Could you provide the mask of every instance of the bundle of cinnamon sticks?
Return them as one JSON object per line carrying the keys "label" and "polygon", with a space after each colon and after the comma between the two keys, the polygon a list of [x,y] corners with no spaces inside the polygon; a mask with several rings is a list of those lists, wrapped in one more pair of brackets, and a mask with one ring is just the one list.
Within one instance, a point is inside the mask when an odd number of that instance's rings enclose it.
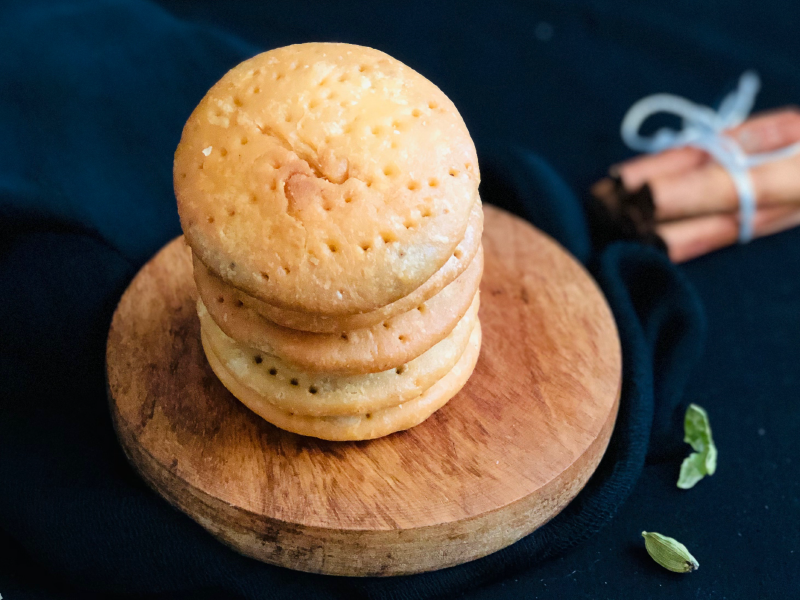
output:
{"label": "bundle of cinnamon sticks", "polygon": [[[673,262],[684,262],[737,242],[739,233],[739,203],[736,189],[729,173],[704,151],[693,147],[681,147],[656,154],[639,156],[612,167],[608,176],[592,186],[592,194],[607,207],[615,218],[628,220],[642,237],[657,235],[664,243]],[[756,210],[753,220],[753,238],[766,236],[800,225],[800,153],[761,165],[749,170],[755,194]],[[800,142],[800,109],[788,108],[755,116],[725,133],[736,141],[747,154],[769,152]]]}

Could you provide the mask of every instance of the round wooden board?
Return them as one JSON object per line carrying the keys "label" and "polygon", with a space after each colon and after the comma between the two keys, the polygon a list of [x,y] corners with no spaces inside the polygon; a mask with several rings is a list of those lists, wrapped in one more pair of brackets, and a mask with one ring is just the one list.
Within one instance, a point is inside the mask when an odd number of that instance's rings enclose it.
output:
{"label": "round wooden board", "polygon": [[120,301],[110,329],[107,350],[107,370],[111,411],[119,439],[132,464],[155,490],[229,546],[256,559],[294,569],[327,574],[364,576],[409,574],[443,568],[479,558],[513,543],[555,516],[587,482],[605,451],[616,418],[621,382],[621,351],[612,315],[594,281],[560,246],[525,222],[505,212],[485,206],[485,261],[480,316],[484,332],[480,361],[466,387],[443,408],[416,428],[372,441],[344,443],[307,438],[276,429],[243,406],[219,383],[202,354],[189,249],[180,237],[166,246],[140,271]]}

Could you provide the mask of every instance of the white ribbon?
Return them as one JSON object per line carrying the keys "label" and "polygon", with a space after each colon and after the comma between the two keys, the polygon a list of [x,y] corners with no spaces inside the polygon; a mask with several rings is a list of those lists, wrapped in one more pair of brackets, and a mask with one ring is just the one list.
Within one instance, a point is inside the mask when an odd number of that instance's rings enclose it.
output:
{"label": "white ribbon", "polygon": [[[783,159],[800,152],[800,142],[775,151],[748,155],[735,140],[724,132],[743,123],[749,115],[760,87],[760,79],[754,71],[747,71],[740,77],[738,88],[724,98],[717,111],[672,94],[655,94],[639,100],[626,113],[621,126],[621,134],[624,142],[632,149],[639,152],[656,153],[672,148],[690,146],[702,149],[714,158],[732,177],[739,198],[739,243],[749,242],[753,235],[753,219],[756,208],[756,199],[749,169],[765,163]],[[662,128],[649,137],[640,135],[639,130],[646,119],[660,112],[673,114],[682,118],[683,126],[680,130]]]}

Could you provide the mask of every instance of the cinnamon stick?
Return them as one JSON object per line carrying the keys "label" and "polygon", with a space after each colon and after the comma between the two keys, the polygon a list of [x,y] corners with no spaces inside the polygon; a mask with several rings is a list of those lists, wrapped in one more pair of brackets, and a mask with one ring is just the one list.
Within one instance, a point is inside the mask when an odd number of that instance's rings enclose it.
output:
{"label": "cinnamon stick", "polygon": [[[624,230],[645,241],[654,239],[663,241],[673,262],[683,262],[737,242],[739,233],[739,201],[737,191],[728,172],[704,152],[695,148],[679,148],[652,155],[640,156],[611,167],[611,176],[596,183],[592,189],[593,195],[601,200]],[[800,225],[800,154],[758,166],[749,171],[755,194],[754,237],[761,237]],[[752,154],[773,151],[800,141],[800,109],[792,107],[758,115],[726,133],[736,139],[746,153]]]}
{"label": "cinnamon stick", "polygon": [[[751,154],[775,150],[789,145],[800,140],[800,110],[795,106],[767,112],[754,116],[739,126],[730,130],[726,134],[736,139],[745,152]],[[686,173],[705,164],[712,159],[703,151],[692,147],[686,147],[667,150],[657,154],[639,156],[611,167],[610,174],[619,177],[627,190],[632,191],[639,189],[646,183],[654,178]]]}
{"label": "cinnamon stick", "polygon": [[[721,212],[732,212],[738,209],[739,201],[737,191],[729,174],[719,164],[710,161],[702,166],[688,172],[655,177],[648,182],[653,196],[655,220],[661,222]],[[782,160],[763,164],[750,170],[750,175],[755,193],[756,207],[767,207],[785,204],[800,205],[800,154]]]}
{"label": "cinnamon stick", "polygon": [[[684,262],[708,253],[734,244],[738,241],[739,229],[739,218],[737,213],[727,213],[703,216],[660,224],[656,228],[656,232],[666,244],[671,261],[678,263]],[[754,238],[762,237],[790,229],[800,224],[800,207],[790,206],[759,208],[754,215],[753,224]]]}
{"label": "cinnamon stick", "polygon": [[[680,219],[699,215],[734,211],[738,205],[738,197],[733,182],[727,172],[704,152],[695,148],[686,147],[634,158],[611,168],[612,178],[603,179],[593,186],[592,191],[614,214],[625,213],[625,196],[634,193],[647,185],[653,202],[653,217],[656,222]],[[800,110],[792,107],[756,116],[726,133],[736,139],[748,154],[769,152],[800,141]],[[800,203],[800,155],[750,169],[756,195],[756,206]]]}

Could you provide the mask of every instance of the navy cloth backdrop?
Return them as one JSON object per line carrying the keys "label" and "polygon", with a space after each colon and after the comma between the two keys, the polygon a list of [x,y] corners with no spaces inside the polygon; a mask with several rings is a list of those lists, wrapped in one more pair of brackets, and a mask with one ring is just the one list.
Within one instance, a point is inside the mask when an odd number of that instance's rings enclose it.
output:
{"label": "navy cloth backdrop", "polygon": [[[758,108],[790,103],[800,98],[800,48],[796,35],[800,6],[795,2],[716,0],[550,2],[437,3],[207,2],[110,0],[0,3],[0,516],[0,594],[5,598],[427,598],[431,597],[712,598],[792,597],[800,591],[800,230],[714,254],[677,269],[658,251],[630,241],[613,241],[588,214],[583,190],[611,164],[629,155],[618,139],[618,124],[627,107],[644,94],[666,90],[713,104],[747,67],[759,69],[765,84]],[[140,266],[180,231],[172,192],[171,163],[182,125],[205,91],[229,68],[258,51],[313,39],[369,44],[390,53],[435,81],[458,105],[477,143],[483,179],[482,197],[532,220],[586,264],[601,285],[617,320],[624,354],[624,383],[619,419],[607,455],[585,489],[559,516],[524,540],[490,557],[437,573],[390,579],[343,579],[296,573],[237,556],[149,490],[128,465],[114,437],[105,401],[104,340],[116,302]],[[675,488],[679,466],[689,447],[682,443],[682,414],[689,400],[708,408],[720,452],[718,473],[687,492]],[[680,577],[662,570],[646,558],[639,535],[642,530],[656,530],[685,542],[701,563],[699,572]]]}

